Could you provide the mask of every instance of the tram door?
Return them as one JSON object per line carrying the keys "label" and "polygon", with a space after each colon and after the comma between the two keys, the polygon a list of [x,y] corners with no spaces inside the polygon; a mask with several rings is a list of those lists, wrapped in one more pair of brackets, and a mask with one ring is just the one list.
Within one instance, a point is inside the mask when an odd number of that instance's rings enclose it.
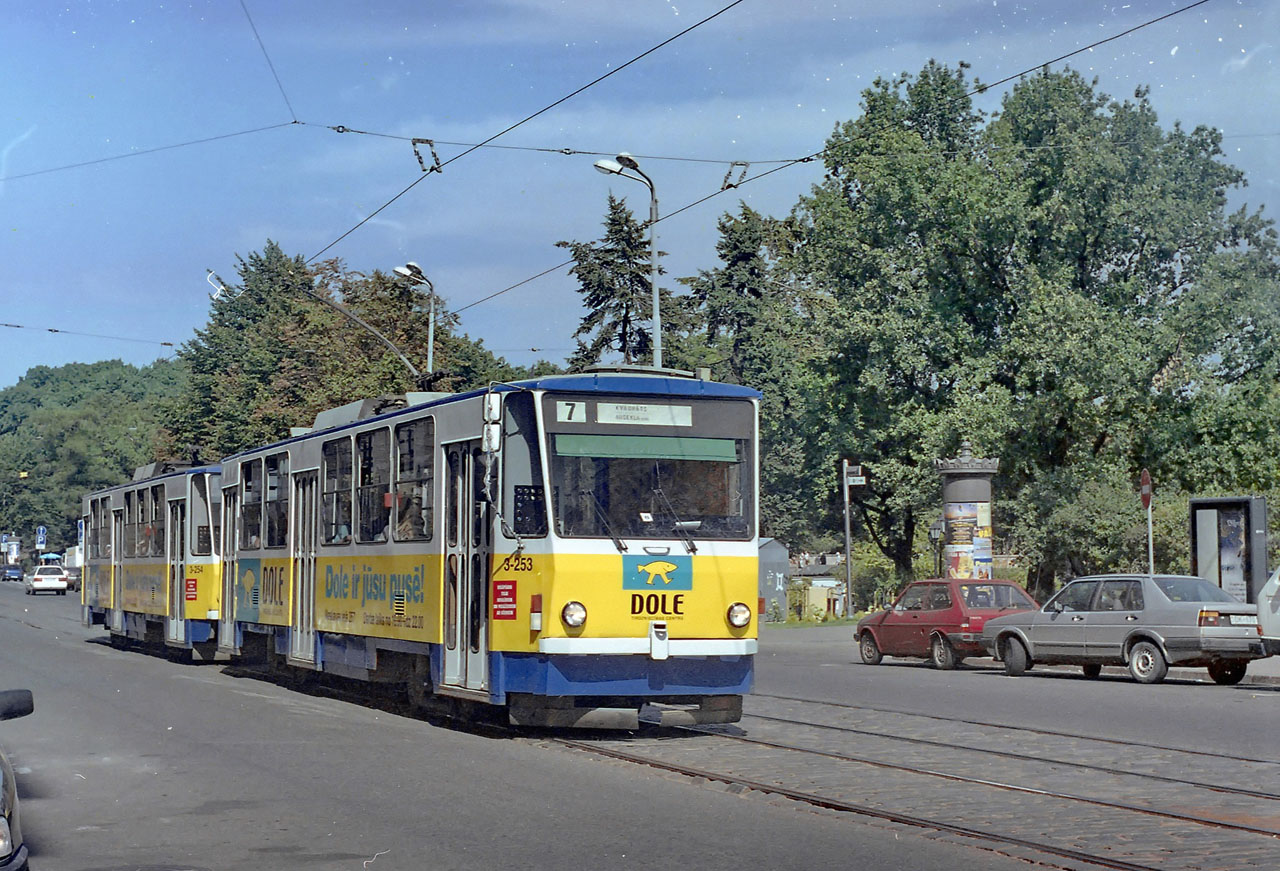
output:
{"label": "tram door", "polygon": [[111,606],[109,630],[118,633],[124,633],[123,597],[123,579],[124,569],[123,562],[124,540],[124,512],[120,510],[112,511],[111,574]]}
{"label": "tram door", "polygon": [[221,556],[221,595],[217,636],[218,650],[225,653],[240,654],[235,628],[236,610],[236,588],[238,573],[239,487],[228,487],[223,490],[220,552]]}
{"label": "tram door", "polygon": [[186,512],[186,501],[176,500],[168,503],[168,540],[167,544],[168,564],[168,603],[166,623],[166,641],[177,643],[186,643],[186,624],[184,618],[185,546]]}
{"label": "tram door", "polygon": [[289,661],[293,663],[315,665],[315,595],[318,512],[318,474],[314,471],[295,473],[292,479],[291,509],[292,573],[291,622]]}
{"label": "tram door", "polygon": [[489,575],[493,552],[491,506],[484,498],[484,468],[479,441],[446,445],[448,477],[445,503],[444,632],[445,652],[444,685],[469,690],[482,691],[488,688],[488,655],[487,620]]}

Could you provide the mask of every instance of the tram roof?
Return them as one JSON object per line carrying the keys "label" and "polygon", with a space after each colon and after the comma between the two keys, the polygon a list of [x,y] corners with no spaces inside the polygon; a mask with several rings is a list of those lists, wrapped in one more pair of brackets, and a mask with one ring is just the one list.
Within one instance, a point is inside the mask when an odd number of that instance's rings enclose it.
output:
{"label": "tram roof", "polygon": [[[550,375],[510,382],[494,383],[491,389],[498,392],[526,390],[571,393],[627,394],[641,396],[664,396],[688,398],[723,398],[758,399],[763,395],[753,388],[696,378],[676,373],[664,374],[664,370],[630,371],[601,371],[571,374]],[[322,433],[334,433],[356,426],[393,418],[425,408],[443,406],[483,395],[489,389],[480,388],[458,394],[418,394],[433,397],[424,401],[412,401],[415,394],[408,394],[406,398],[411,400],[408,406],[393,408],[369,416],[320,427],[270,443],[252,447],[223,458],[223,462],[311,438]]]}

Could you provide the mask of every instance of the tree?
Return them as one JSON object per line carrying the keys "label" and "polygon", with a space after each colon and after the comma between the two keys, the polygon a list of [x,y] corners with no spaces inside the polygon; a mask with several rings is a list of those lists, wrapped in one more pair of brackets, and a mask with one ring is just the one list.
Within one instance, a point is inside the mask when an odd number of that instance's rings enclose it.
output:
{"label": "tree", "polygon": [[48,527],[48,551],[59,552],[75,543],[82,495],[129,479],[136,467],[155,459],[154,436],[164,402],[181,390],[182,367],[164,360],[140,369],[115,361],[69,365],[57,368],[34,367],[15,385],[0,392],[0,531],[16,533],[28,549],[34,546],[36,526]]}
{"label": "tree", "polygon": [[1248,403],[1274,399],[1274,385],[1257,374],[1272,371],[1274,356],[1258,339],[1275,335],[1274,305],[1264,299],[1276,286],[1275,234],[1260,214],[1225,212],[1226,191],[1244,179],[1221,159],[1218,134],[1210,129],[1162,131],[1143,89],[1129,101],[1114,101],[1074,72],[1041,72],[1016,84],[990,122],[971,108],[966,73],[930,62],[918,76],[877,81],[864,95],[862,117],[838,126],[824,153],[828,175],[797,207],[806,235],[788,266],[832,293],[841,313],[834,321],[821,389],[829,425],[814,432],[817,475],[842,455],[860,458],[872,477],[857,502],[869,533],[904,577],[910,576],[916,530],[937,511],[939,484],[931,460],[952,454],[965,436],[980,452],[1003,460],[995,491],[1008,494],[997,516],[1032,563],[1031,580],[1045,586],[1056,573],[1109,567],[1122,557],[1103,549],[1085,561],[1079,540],[1060,534],[1063,506],[1083,506],[1100,539],[1114,536],[1113,498],[1087,498],[1123,487],[1143,465],[1195,492],[1239,476],[1246,465],[1228,458],[1232,473],[1164,466],[1178,460],[1174,434],[1203,433],[1206,412],[1258,421]]}
{"label": "tree", "polygon": [[[392,343],[420,372],[426,369],[430,308],[420,289],[378,269],[368,275],[349,269],[338,259],[307,266],[301,257],[288,258],[275,242],[268,241],[262,252],[240,259],[240,284],[213,298],[208,325],[178,352],[191,374],[188,390],[172,406],[164,441],[175,455],[187,456],[186,445],[198,446],[208,461],[287,436],[291,427],[311,425],[317,412],[362,398],[403,393],[421,389],[399,355],[369,331],[321,300],[344,307]],[[438,390],[462,390],[523,376],[523,371],[486,351],[481,343],[455,333],[457,319],[437,298],[434,358],[438,368],[432,386]]]}
{"label": "tree", "polygon": [[651,353],[652,332],[642,326],[652,307],[652,288],[650,250],[644,225],[636,220],[623,201],[609,194],[603,237],[598,243],[558,242],[556,246],[569,249],[575,262],[570,271],[580,282],[583,301],[588,311],[574,335],[579,346],[569,361],[569,369],[579,369],[599,361],[609,351],[620,352],[624,364],[636,363]]}

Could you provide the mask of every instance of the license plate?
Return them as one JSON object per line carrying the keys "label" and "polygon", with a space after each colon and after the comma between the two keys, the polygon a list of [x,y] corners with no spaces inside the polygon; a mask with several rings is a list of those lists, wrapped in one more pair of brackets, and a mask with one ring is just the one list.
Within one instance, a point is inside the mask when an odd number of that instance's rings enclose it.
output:
{"label": "license plate", "polygon": [[1230,623],[1233,625],[1246,625],[1255,626],[1259,623],[1257,617],[1252,615],[1230,615]]}

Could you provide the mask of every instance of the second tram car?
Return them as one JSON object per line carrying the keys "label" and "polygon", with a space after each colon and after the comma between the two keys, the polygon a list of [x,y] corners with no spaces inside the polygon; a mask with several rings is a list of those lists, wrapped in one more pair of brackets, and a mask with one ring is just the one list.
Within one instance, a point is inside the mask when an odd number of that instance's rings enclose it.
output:
{"label": "second tram car", "polygon": [[82,581],[82,615],[85,625],[106,624],[114,644],[133,640],[164,645],[172,650],[189,650],[197,658],[214,658],[216,643],[214,632],[219,611],[221,565],[217,548],[221,518],[219,466],[189,467],[158,463],[138,468],[131,482],[90,494],[82,500],[86,551]]}

